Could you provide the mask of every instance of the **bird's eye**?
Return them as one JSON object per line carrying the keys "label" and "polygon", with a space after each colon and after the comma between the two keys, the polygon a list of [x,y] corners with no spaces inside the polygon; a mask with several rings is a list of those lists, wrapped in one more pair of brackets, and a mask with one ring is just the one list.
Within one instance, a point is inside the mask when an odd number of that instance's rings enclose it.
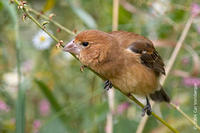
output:
{"label": "bird's eye", "polygon": [[82,45],[85,47],[89,45],[89,43],[87,42],[82,42]]}

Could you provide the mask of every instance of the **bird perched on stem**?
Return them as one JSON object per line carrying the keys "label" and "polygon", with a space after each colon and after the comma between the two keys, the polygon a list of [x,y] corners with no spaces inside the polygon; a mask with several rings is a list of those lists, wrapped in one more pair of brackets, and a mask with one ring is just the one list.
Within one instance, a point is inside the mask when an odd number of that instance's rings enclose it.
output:
{"label": "bird perched on stem", "polygon": [[143,116],[146,112],[149,116],[151,113],[151,106],[148,98],[150,97],[152,100],[162,102],[171,102],[168,96],[163,89],[159,82],[159,77],[161,74],[165,74],[164,64],[160,56],[154,47],[152,42],[146,38],[140,35],[129,32],[123,31],[116,31],[108,33],[96,30],[87,30],[82,32],[81,32],[70,42],[64,47],[64,51],[69,52],[76,55],[80,61],[83,65],[89,67],[97,73],[106,79],[105,86],[104,88],[107,89],[111,88],[113,84],[120,89],[123,93],[130,94],[134,94],[145,97],[147,102],[145,107],[143,109]]}

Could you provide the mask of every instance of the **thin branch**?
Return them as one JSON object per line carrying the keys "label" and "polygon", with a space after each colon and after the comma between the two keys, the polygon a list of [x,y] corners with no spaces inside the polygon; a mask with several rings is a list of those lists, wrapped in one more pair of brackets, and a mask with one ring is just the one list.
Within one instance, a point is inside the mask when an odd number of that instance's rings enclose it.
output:
{"label": "thin branch", "polygon": [[44,31],[54,40],[58,43],[59,43],[59,40],[52,34],[43,26],[31,15],[29,13],[27,9],[25,8],[23,8],[24,14],[25,12],[27,16],[40,28]]}
{"label": "thin branch", "polygon": [[[177,56],[182,46],[184,41],[191,26],[193,21],[193,17],[191,15],[187,22],[178,41],[176,46],[170,58],[166,68],[166,76],[162,76],[160,80],[160,84],[163,86],[168,76],[170,71],[171,71],[172,67],[173,66]],[[180,113],[192,124],[198,129],[200,130],[200,128],[194,121],[190,119],[190,117],[185,114],[180,108],[175,105],[171,103],[168,105],[170,105]],[[146,116],[144,117],[143,117],[137,129],[136,133],[142,133],[145,125],[148,119],[148,117]],[[152,103],[152,108],[155,103],[153,101]]]}
{"label": "thin branch", "polygon": [[197,124],[197,123],[192,120],[189,116],[180,109],[180,107],[175,105],[176,104],[170,103],[170,105],[180,113],[189,121],[191,122],[189,123],[192,123],[199,131],[200,129],[200,128]]}
{"label": "thin branch", "polygon": [[[158,120],[170,129],[172,132],[177,133],[178,133],[178,131],[172,127],[170,126],[172,125],[170,125],[166,122],[160,117],[153,112],[152,111],[152,115]],[[129,95],[125,94],[127,96],[141,107],[144,108],[144,105],[137,100],[133,95]]]}
{"label": "thin branch", "polygon": [[53,18],[50,18],[33,9],[29,7],[28,8],[27,7],[28,11],[38,16],[39,16],[44,19],[49,21],[55,25],[55,26],[59,27],[59,28],[67,33],[72,34],[70,35],[75,35],[75,33],[68,29],[64,27],[64,26],[53,20],[51,19]]}
{"label": "thin branch", "polygon": [[[68,29],[57,22],[53,20],[51,19],[53,18],[48,17],[33,9],[27,6],[23,6],[25,5],[17,0],[14,0],[15,2],[18,6],[19,7],[23,9],[25,13],[28,13],[27,15],[30,15],[27,17],[30,17],[31,16],[30,20],[32,17],[34,19],[28,12],[30,12],[43,18],[44,19],[48,20],[49,21],[61,29],[67,33],[72,34],[70,35],[75,35],[75,33],[74,33]],[[40,27],[37,23],[38,22],[33,20],[35,24],[36,23],[41,29],[41,25]],[[53,38],[56,42],[55,37],[53,37]]]}
{"label": "thin branch", "polygon": [[63,41],[58,39],[45,28],[45,26],[41,25],[31,14],[30,16],[29,9],[26,7],[25,7],[23,3],[21,3],[17,0],[14,1],[17,3],[19,9],[20,8],[24,11],[25,15],[26,16],[30,19],[40,28],[45,32],[55,41],[60,45],[57,46],[61,46],[64,47],[63,43],[62,45]]}
{"label": "thin branch", "polygon": [[174,50],[170,58],[166,68],[166,76],[162,76],[160,80],[161,85],[164,85],[165,82],[167,77],[168,77],[169,73],[172,68],[172,66],[173,66],[177,56],[182,46],[184,41],[191,26],[193,21],[193,17],[191,16],[188,20],[184,28],[180,37]]}
{"label": "thin branch", "polygon": [[119,14],[118,16],[119,12],[119,0],[113,0],[113,16],[112,21],[113,19],[112,24],[112,30],[114,31],[118,30],[118,18]]}
{"label": "thin branch", "polygon": [[[21,4],[18,0],[14,0],[18,6],[22,6],[22,7],[22,9],[31,20],[40,28],[45,32],[53,39],[58,43],[60,42],[59,39],[58,39],[46,30],[47,29],[43,27],[35,18],[31,16],[26,8],[26,7],[23,6]],[[161,118],[158,116],[153,112],[152,111],[152,115],[158,120],[171,130],[172,132],[177,133],[178,133],[178,131],[172,127],[166,122]],[[122,93],[128,97],[137,104],[141,107],[143,108],[145,106],[140,102],[132,95],[128,95],[122,92]],[[100,77],[100,78],[105,79],[105,78],[100,75],[93,70],[89,68],[90,70]],[[113,86],[120,91],[121,90],[114,85]],[[72,54],[76,59],[77,59],[76,56],[75,56]],[[62,44],[61,46],[63,46]]]}

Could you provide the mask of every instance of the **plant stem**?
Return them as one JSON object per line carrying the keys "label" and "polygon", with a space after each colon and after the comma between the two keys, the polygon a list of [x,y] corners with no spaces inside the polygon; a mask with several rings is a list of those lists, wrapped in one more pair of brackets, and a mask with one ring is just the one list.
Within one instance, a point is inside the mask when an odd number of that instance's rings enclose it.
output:
{"label": "plant stem", "polygon": [[193,17],[191,16],[188,20],[185,26],[179,39],[173,52],[170,58],[166,68],[166,75],[161,77],[160,81],[161,85],[165,85],[164,84],[171,70],[173,65],[174,65],[176,58],[182,46],[184,41],[191,26],[193,21]]}
{"label": "plant stem", "polygon": [[[108,96],[109,111],[107,115],[106,129],[106,133],[113,133],[113,114],[115,107],[114,103],[115,99],[115,93],[114,89],[111,89],[107,92]],[[118,23],[119,7],[119,0],[113,0],[113,10],[112,25],[112,31],[116,31],[118,28]]]}
{"label": "plant stem", "polygon": [[11,15],[13,25],[14,25],[15,34],[15,38],[16,54],[17,73],[18,79],[18,88],[16,104],[16,133],[24,133],[25,131],[25,125],[26,121],[25,114],[25,105],[26,91],[24,86],[22,86],[22,81],[21,64],[21,52],[22,50],[19,33],[19,25],[18,18],[16,12],[16,8],[12,6],[10,6],[8,1],[3,1],[3,3],[6,7],[4,8],[8,9],[9,13],[10,17]]}
{"label": "plant stem", "polygon": [[22,82],[21,77],[22,77],[21,68],[21,45],[19,37],[19,28],[18,21],[15,26],[16,42],[16,51],[17,67],[18,83],[18,91],[16,107],[16,133],[24,133],[25,131],[25,118],[26,120],[25,115],[25,92],[26,92],[24,87],[22,87],[22,83],[20,82]]}
{"label": "plant stem", "polygon": [[189,123],[192,123],[199,131],[200,129],[200,127],[196,124],[198,123],[196,123],[185,113],[180,109],[181,108],[172,103],[169,104],[180,113],[189,121],[191,122]]}
{"label": "plant stem", "polygon": [[27,16],[40,28],[44,31],[54,40],[58,43],[59,41],[56,37],[49,32],[48,32],[46,28],[39,23],[36,19],[29,14],[26,8],[23,8],[24,14],[25,12]]}
{"label": "plant stem", "polygon": [[113,11],[112,24],[112,30],[114,31],[118,30],[118,18],[119,14],[118,16],[119,12],[119,0],[113,0]]}
{"label": "plant stem", "polygon": [[[30,12],[43,18],[44,19],[48,20],[49,21],[58,27],[62,30],[66,32],[67,33],[72,34],[70,35],[75,35],[75,33],[74,33],[68,29],[57,22],[44,15],[37,11],[27,6],[23,6],[23,10],[26,10],[27,15],[30,15],[27,17],[31,16],[33,18],[28,12]],[[14,0],[17,5],[20,6],[20,2],[18,0]],[[36,19],[36,22],[33,23],[36,23],[41,29],[45,28],[42,26],[42,27],[38,25],[39,23],[39,21],[38,23]],[[53,38],[54,40],[56,39],[54,38]]]}
{"label": "plant stem", "polygon": [[60,43],[60,44],[60,46],[64,47],[63,43],[62,45],[60,42],[56,37],[52,34],[43,26],[32,16],[28,13],[28,9],[24,8],[23,9],[23,10],[30,19],[40,28],[49,35],[52,39],[58,43]]}
{"label": "plant stem", "polygon": [[[175,129],[161,118],[153,112],[152,111],[152,115],[158,120],[171,130],[172,132],[177,133],[179,132]],[[144,108],[144,105],[137,100],[133,95],[128,95],[124,93],[124,95],[125,95],[130,98],[130,99],[136,103],[142,108]],[[123,92],[122,91],[122,93],[123,93]]]}
{"label": "plant stem", "polygon": [[28,10],[30,12],[41,17],[42,18],[47,20],[54,24],[55,26],[59,27],[59,28],[67,33],[72,34],[70,35],[75,35],[75,33],[74,33],[60,24],[57,22],[44,15],[37,11],[29,7]]}

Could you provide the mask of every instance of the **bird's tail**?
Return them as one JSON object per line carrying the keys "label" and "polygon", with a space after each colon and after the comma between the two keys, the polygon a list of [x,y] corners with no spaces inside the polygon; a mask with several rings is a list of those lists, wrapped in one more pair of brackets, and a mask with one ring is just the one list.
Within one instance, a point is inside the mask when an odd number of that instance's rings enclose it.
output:
{"label": "bird's tail", "polygon": [[152,94],[150,94],[150,98],[154,101],[161,102],[168,102],[169,103],[170,102],[170,98],[169,97],[162,87],[161,88],[161,89],[156,91]]}

